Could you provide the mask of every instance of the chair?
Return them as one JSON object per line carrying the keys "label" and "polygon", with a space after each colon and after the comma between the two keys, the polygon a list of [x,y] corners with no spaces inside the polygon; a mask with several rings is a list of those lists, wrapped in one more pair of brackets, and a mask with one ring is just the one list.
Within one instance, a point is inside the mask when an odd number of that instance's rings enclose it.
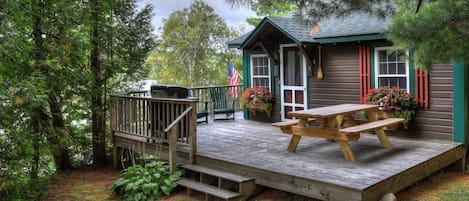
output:
{"label": "chair", "polygon": [[[231,104],[228,104],[227,88],[223,87],[214,87],[209,90],[213,108],[214,116],[214,121],[219,120],[231,120],[229,119],[235,120],[235,100],[232,100]],[[215,114],[226,114],[226,118],[221,118],[217,119]],[[230,113],[232,117],[230,119]]]}
{"label": "chair", "polygon": [[197,123],[199,123],[204,122],[208,124],[208,102],[200,102],[198,103],[197,112],[197,120],[201,118],[205,117],[205,120],[203,121],[197,121]]}

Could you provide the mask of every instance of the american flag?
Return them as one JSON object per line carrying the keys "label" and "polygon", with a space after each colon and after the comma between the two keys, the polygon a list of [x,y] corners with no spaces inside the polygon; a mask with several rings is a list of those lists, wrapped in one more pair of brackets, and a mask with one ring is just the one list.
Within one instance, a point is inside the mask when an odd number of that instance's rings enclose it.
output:
{"label": "american flag", "polygon": [[[229,85],[236,85],[238,84],[239,74],[237,71],[230,62],[227,62],[228,68],[228,81]],[[238,87],[231,87],[231,94],[234,99],[236,99],[238,96]]]}

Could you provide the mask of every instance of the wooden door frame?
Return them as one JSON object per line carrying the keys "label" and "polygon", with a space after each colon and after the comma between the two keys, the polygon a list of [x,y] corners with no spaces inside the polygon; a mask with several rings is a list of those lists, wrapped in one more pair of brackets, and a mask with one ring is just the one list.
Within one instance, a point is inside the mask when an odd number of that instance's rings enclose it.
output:
{"label": "wooden door frame", "polygon": [[[281,44],[280,47],[280,107],[281,121],[285,120],[284,99],[284,70],[284,48],[290,48],[295,47],[293,48],[298,48],[298,51],[300,51],[297,44],[291,43],[293,44]],[[303,54],[300,54],[302,59],[303,82],[303,89],[304,93],[303,96],[304,108],[307,109],[308,105],[308,99],[307,88],[308,84],[307,77],[307,63],[306,59]],[[294,94],[291,95],[294,96]]]}

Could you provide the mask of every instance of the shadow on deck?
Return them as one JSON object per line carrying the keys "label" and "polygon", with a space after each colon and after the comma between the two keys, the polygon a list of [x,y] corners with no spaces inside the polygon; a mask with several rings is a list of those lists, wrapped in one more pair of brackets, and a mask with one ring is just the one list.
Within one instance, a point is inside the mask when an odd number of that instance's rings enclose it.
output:
{"label": "shadow on deck", "polygon": [[200,123],[197,128],[197,153],[195,158],[196,164],[207,166],[255,178],[257,184],[322,200],[377,200],[387,193],[395,193],[407,187],[437,171],[463,158],[463,145],[445,141],[434,141],[389,137],[394,149],[387,150],[382,148],[377,137],[372,134],[362,134],[361,140],[349,144],[356,155],[357,162],[349,162],[345,160],[337,143],[318,138],[303,137],[295,154],[287,151],[290,135],[282,134],[280,130],[269,123],[262,123],[238,119],[240,120],[211,123],[205,125]]}

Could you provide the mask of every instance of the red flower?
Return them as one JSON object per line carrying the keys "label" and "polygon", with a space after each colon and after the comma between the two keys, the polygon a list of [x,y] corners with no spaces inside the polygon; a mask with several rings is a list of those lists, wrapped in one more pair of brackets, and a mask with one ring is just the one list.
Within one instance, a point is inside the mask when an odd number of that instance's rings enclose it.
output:
{"label": "red flower", "polygon": [[407,110],[414,110],[417,106],[416,102],[411,94],[404,90],[394,86],[390,88],[388,87],[382,87],[375,89],[369,90],[369,94],[366,97],[365,102],[369,104],[374,104],[382,106],[381,110],[392,112],[394,111]]}

